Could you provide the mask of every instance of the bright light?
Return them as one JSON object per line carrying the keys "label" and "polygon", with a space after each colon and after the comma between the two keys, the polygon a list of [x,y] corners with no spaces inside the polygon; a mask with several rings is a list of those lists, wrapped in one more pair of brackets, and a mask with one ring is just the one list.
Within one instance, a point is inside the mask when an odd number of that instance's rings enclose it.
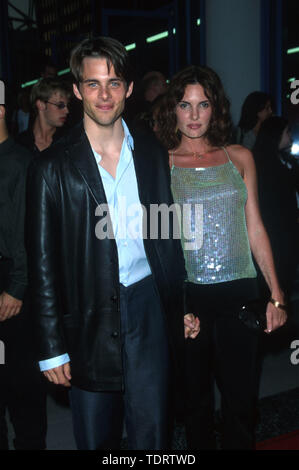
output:
{"label": "bright light", "polygon": [[59,76],[66,74],[70,72],[70,68],[69,68],[62,70],[57,73],[58,77]]}
{"label": "bright light", "polygon": [[168,31],[167,31],[160,33],[150,37],[146,38],[146,42],[149,43],[157,41],[164,38],[168,37]]}
{"label": "bright light", "polygon": [[299,143],[295,142],[295,144],[294,142],[291,148],[291,154],[294,155],[299,155]]}
{"label": "bright light", "polygon": [[292,78],[289,78],[288,81],[290,83],[296,80],[293,76]]}
{"label": "bright light", "polygon": [[133,44],[130,44],[126,46],[125,47],[126,50],[128,51],[132,50],[136,48],[136,43],[131,43]]}
{"label": "bright light", "polygon": [[201,23],[201,21],[199,17],[197,20],[197,25],[199,26]]}
{"label": "bright light", "polygon": [[299,51],[299,47],[294,47],[296,48],[292,48],[287,50],[287,54],[289,54],[298,53]]}
{"label": "bright light", "polygon": [[24,88],[32,85],[38,82],[40,80],[38,79],[34,80],[33,80],[25,83],[21,85],[21,88]]}

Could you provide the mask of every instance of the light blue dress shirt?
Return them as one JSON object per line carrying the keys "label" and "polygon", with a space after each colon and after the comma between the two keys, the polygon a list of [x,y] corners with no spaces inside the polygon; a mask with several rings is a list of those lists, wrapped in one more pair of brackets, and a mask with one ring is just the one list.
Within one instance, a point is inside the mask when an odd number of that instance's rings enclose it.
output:
{"label": "light blue dress shirt", "polygon": [[[125,287],[141,280],[152,273],[145,253],[142,232],[142,218],[143,214],[138,192],[137,181],[132,152],[134,148],[134,141],[125,123],[122,119],[123,128],[125,133],[115,178],[100,165],[102,157],[93,149],[94,156],[101,176],[109,209],[109,212],[112,223],[114,236],[117,247],[119,264],[119,280]],[[51,369],[70,361],[68,353],[57,357],[42,361],[39,363],[41,371]],[[105,210],[103,214],[105,217]]]}

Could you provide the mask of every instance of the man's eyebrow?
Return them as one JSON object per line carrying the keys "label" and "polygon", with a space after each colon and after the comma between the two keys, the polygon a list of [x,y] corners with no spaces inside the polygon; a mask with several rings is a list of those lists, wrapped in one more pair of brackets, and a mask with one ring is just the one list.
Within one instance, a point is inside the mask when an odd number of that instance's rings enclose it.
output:
{"label": "man's eyebrow", "polygon": [[[97,79],[90,78],[82,80],[82,83],[86,83],[93,82],[99,83],[101,82]],[[109,82],[114,81],[118,81],[122,82],[124,80],[118,77],[114,77],[116,78],[109,78],[108,80]]]}

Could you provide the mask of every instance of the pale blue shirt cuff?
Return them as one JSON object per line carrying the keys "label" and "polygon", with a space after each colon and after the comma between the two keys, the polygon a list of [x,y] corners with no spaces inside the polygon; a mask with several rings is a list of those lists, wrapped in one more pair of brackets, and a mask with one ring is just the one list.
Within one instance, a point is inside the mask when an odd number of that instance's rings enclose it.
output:
{"label": "pale blue shirt cuff", "polygon": [[67,353],[47,360],[40,361],[39,364],[40,370],[43,371],[49,370],[64,364],[71,361],[70,360],[69,356]]}

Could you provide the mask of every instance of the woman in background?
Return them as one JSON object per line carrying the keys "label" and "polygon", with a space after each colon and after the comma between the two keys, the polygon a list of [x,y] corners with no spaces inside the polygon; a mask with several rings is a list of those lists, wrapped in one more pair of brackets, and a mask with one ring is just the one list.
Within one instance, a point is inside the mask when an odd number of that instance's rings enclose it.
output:
{"label": "woman in background", "polygon": [[271,96],[263,92],[256,91],[249,94],[246,98],[242,106],[241,115],[239,123],[236,132],[236,143],[242,145],[251,150],[252,150],[261,125],[264,120],[271,116],[272,112],[272,107]]}

